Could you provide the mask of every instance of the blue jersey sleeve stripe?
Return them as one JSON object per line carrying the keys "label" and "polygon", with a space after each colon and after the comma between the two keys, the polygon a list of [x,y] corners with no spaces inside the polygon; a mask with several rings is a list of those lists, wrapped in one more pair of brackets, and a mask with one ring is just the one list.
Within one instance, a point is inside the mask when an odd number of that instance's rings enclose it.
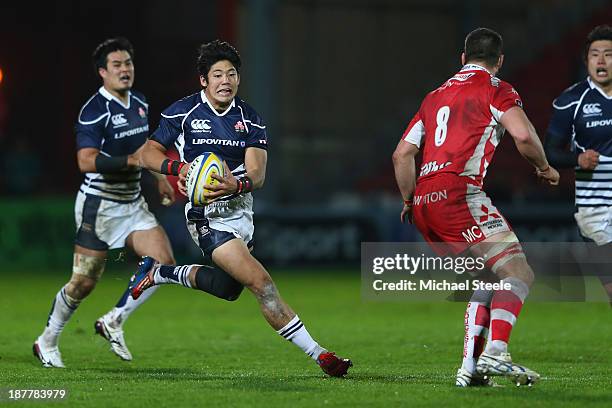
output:
{"label": "blue jersey sleeve stripe", "polygon": [[200,104],[201,103],[198,103],[190,109],[184,116],[183,120],[181,122],[181,134],[184,134],[184,124],[187,118]]}
{"label": "blue jersey sleeve stripe", "polygon": [[242,106],[238,105],[237,106],[240,111],[241,116],[243,123],[244,123],[246,132],[249,133],[249,129],[247,124],[247,120],[245,117],[244,112],[242,108]]}
{"label": "blue jersey sleeve stripe", "polygon": [[91,121],[84,121],[79,118],[78,122],[80,123],[78,124],[87,125],[94,124],[98,122],[109,115],[109,113],[108,112]]}
{"label": "blue jersey sleeve stripe", "polygon": [[555,109],[563,110],[568,108],[572,106],[580,103],[580,101],[575,101],[570,103],[566,105],[560,106],[556,104],[556,101],[553,101],[553,104],[552,104]]}
{"label": "blue jersey sleeve stripe", "polygon": [[592,89],[588,88],[581,94],[580,98],[574,112],[573,118],[575,119],[578,112],[579,108],[582,103],[583,100],[586,95],[586,94]]}
{"label": "blue jersey sleeve stripe", "polygon": [[187,113],[178,114],[174,115],[166,115],[163,113],[162,112],[161,116],[169,119],[179,117],[186,116],[189,114]]}
{"label": "blue jersey sleeve stripe", "polygon": [[90,103],[98,94],[99,93],[96,93],[86,101],[79,112],[78,120],[79,124],[86,125],[97,123],[98,121],[111,114],[108,110],[103,114],[95,119],[91,121],[85,121],[81,119],[83,114],[83,112],[85,109]]}
{"label": "blue jersey sleeve stripe", "polygon": [[254,123],[250,120],[246,120],[246,118],[244,121],[251,124],[251,125],[256,127],[260,129],[266,129],[266,126],[264,126]]}
{"label": "blue jersey sleeve stripe", "polygon": [[148,107],[149,105],[145,102],[134,95],[132,93],[131,95],[134,99],[140,103],[148,109]]}

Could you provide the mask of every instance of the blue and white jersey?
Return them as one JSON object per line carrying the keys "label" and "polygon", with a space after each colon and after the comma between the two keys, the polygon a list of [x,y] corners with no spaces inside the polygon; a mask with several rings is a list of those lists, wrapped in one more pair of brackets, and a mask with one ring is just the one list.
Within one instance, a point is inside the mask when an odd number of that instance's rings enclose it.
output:
{"label": "blue and white jersey", "polygon": [[[101,87],[82,107],[75,127],[77,150],[84,148],[95,148],[100,150],[100,154],[111,157],[128,155],[133,153],[145,143],[149,132],[148,117],[148,106],[143,95],[135,92],[130,92],[127,105]],[[133,202],[139,198],[141,191],[140,187],[141,169],[111,173],[86,173],[80,191],[86,194],[95,195],[110,200],[120,202]]]}
{"label": "blue and white jersey", "polygon": [[587,78],[564,91],[553,103],[554,111],[547,133],[547,138],[551,138],[553,143],[560,146],[570,144],[572,151],[578,154],[588,149],[592,149],[600,153],[599,165],[593,170],[582,170],[579,166],[575,165],[576,177],[576,207],[589,207],[612,206],[612,96],[607,96],[591,79]]}
{"label": "blue and white jersey", "polygon": [[[225,111],[220,113],[215,110],[207,99],[205,93],[201,92],[188,96],[176,102],[162,112],[160,123],[156,131],[152,134],[151,138],[169,149],[174,143],[183,162],[191,162],[198,156],[206,152],[213,152],[227,163],[234,176],[239,176],[247,172],[244,164],[246,148],[253,147],[267,150],[267,137],[266,126],[255,110],[243,101],[236,97]],[[234,197],[230,196],[226,200]]]}

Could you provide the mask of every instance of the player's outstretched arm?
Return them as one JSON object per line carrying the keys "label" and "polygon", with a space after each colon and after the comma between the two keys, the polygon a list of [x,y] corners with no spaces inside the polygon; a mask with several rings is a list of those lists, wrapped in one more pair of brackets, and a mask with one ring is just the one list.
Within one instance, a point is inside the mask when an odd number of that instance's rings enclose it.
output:
{"label": "player's outstretched arm", "polygon": [[[182,194],[186,195],[184,183],[184,176],[189,166],[179,166],[180,163],[169,159],[166,155],[167,150],[163,145],[156,141],[150,139],[137,151],[137,156],[139,160],[140,166],[147,169],[155,176],[158,181],[158,188],[163,205],[168,206],[174,202],[175,198],[174,191],[164,174],[169,174],[180,175],[177,184]],[[181,173],[172,173],[175,170]],[[182,179],[180,174],[183,175]]]}
{"label": "player's outstretched arm", "polygon": [[265,181],[267,161],[267,152],[266,150],[254,147],[248,147],[245,152],[245,167],[247,172],[247,176],[252,180],[254,190],[262,187]]}
{"label": "player's outstretched arm", "polygon": [[411,221],[412,199],[416,185],[416,179],[415,156],[419,153],[419,148],[415,145],[402,139],[398,144],[394,152],[392,157],[397,185],[401,193],[404,203],[404,207],[400,215],[401,220],[403,223],[407,215],[410,222]]}
{"label": "player's outstretched arm", "polygon": [[561,168],[573,168],[577,164],[584,170],[592,170],[599,164],[599,153],[593,149],[588,149],[580,153],[566,150],[567,145],[567,141],[548,132],[544,145],[546,155],[554,166]]}
{"label": "player's outstretched arm", "polygon": [[125,170],[131,167],[139,166],[139,161],[136,154],[121,156],[111,157],[101,154],[99,149],[90,147],[86,147],[78,150],[77,153],[77,161],[79,168],[82,173],[92,172],[109,173]]}
{"label": "player's outstretched arm", "polygon": [[500,122],[511,135],[518,150],[525,159],[536,168],[538,177],[542,178],[552,185],[557,185],[559,182],[559,175],[557,171],[549,165],[541,142],[535,129],[524,112],[519,106],[514,106],[507,111],[500,117]]}
{"label": "player's outstretched arm", "polygon": [[546,155],[550,163],[557,168],[573,168],[577,165],[584,170],[592,170],[598,165],[599,159],[599,153],[591,149],[583,150],[582,152],[574,151],[568,148],[571,143],[571,135],[573,131],[574,119],[572,112],[575,110],[568,105],[558,104],[556,99],[553,103],[553,113],[546,134],[544,145]]}
{"label": "player's outstretched arm", "polygon": [[567,168],[574,167],[577,163],[577,153],[567,150],[567,146],[569,142],[570,136],[569,134],[555,134],[549,131],[548,130],[544,143],[545,153],[551,164],[558,168]]}
{"label": "player's outstretched arm", "polygon": [[149,139],[139,150],[139,156],[141,167],[145,168],[153,172],[158,173],[162,173],[161,168],[164,161],[168,159],[166,155],[166,149],[163,145],[156,141]]}

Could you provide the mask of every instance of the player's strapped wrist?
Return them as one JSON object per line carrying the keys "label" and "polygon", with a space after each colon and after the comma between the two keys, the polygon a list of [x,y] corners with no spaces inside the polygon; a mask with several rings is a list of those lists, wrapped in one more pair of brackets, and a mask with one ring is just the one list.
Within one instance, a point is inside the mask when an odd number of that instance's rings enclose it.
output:
{"label": "player's strapped wrist", "polygon": [[251,179],[247,176],[244,176],[237,179],[237,189],[236,194],[240,194],[249,192],[253,190],[253,183]]}
{"label": "player's strapped wrist", "polygon": [[179,175],[181,170],[185,165],[186,163],[181,162],[175,160],[165,159],[162,163],[160,170],[160,173],[163,174],[177,176]]}
{"label": "player's strapped wrist", "polygon": [[127,169],[128,165],[128,157],[126,156],[109,157],[102,154],[98,154],[95,159],[95,165],[97,173],[109,173],[118,172]]}
{"label": "player's strapped wrist", "polygon": [[543,173],[547,172],[550,168],[550,165],[547,164],[544,168],[540,169],[541,168],[537,168],[537,172],[539,173]]}
{"label": "player's strapped wrist", "polygon": [[405,205],[411,207],[413,205],[413,201],[411,197],[410,198],[406,198],[403,200],[404,204]]}

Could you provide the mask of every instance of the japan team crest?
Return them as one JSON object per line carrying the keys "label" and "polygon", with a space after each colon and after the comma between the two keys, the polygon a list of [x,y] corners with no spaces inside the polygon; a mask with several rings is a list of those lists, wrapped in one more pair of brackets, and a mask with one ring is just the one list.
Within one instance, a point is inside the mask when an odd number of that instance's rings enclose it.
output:
{"label": "japan team crest", "polygon": [[235,125],[234,127],[237,132],[245,132],[246,129],[242,121],[238,121]]}

